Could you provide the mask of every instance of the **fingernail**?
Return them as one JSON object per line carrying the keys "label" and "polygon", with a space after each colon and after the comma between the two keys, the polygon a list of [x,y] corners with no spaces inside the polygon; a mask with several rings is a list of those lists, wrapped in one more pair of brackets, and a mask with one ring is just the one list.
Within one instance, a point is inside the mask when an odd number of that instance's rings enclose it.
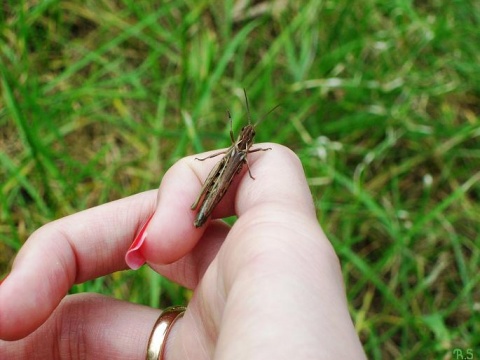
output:
{"label": "fingernail", "polygon": [[0,286],[2,284],[4,280],[8,277],[9,274],[5,275],[6,276],[2,279],[0,279]]}
{"label": "fingernail", "polygon": [[141,251],[141,247],[143,244],[147,236],[147,228],[154,214],[152,213],[142,226],[136,236],[133,242],[127,252],[125,256],[125,262],[131,269],[136,270],[142,266],[146,261],[146,260]]}

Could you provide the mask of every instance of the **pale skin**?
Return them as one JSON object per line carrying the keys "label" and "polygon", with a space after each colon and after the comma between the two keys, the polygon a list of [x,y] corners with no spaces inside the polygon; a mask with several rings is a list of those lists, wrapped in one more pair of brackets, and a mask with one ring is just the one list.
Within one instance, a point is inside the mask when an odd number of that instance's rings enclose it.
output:
{"label": "pale skin", "polygon": [[196,213],[189,209],[216,159],[199,162],[193,156],[180,160],[165,175],[158,191],[149,191],[84,211],[47,224],[32,234],[17,256],[10,274],[0,285],[0,339],[0,358],[17,359],[55,358],[68,359],[144,359],[148,337],[161,310],[93,294],[65,295],[71,285],[127,268],[124,256],[143,221],[155,210],[141,252],[153,270],[195,291],[184,318],[176,323],[167,342],[166,360],[191,359],[366,359],[348,312],[339,261],[331,245],[318,224],[310,192],[300,163],[295,154],[286,148],[275,144],[259,144],[253,147],[272,147],[272,151],[249,154],[249,162],[255,181],[249,177],[246,167],[234,180],[230,189],[213,213],[214,219],[237,214],[238,220],[232,229],[219,220],[212,220],[199,229],[192,226]]}

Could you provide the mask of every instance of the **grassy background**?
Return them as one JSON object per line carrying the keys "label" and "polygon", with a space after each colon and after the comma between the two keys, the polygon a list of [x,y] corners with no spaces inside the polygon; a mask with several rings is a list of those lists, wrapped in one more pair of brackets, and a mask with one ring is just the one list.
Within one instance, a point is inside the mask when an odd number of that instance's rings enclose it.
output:
{"label": "grassy background", "polygon": [[[454,349],[471,350],[480,359],[480,247],[480,169],[479,122],[480,79],[480,3],[472,1],[293,1],[254,1],[40,0],[3,0],[0,9],[0,189],[1,211],[0,234],[0,274],[8,272],[11,260],[31,232],[43,224],[83,209],[156,187],[166,169],[182,156],[229,145],[226,109],[231,109],[235,134],[246,120],[242,87],[247,89],[254,119],[261,116],[278,103],[283,104],[258,127],[257,142],[272,141],[291,147],[301,158],[315,199],[319,220],[341,258],[351,312],[369,359],[455,358]],[[71,292],[94,291],[154,306],[185,302],[191,293],[144,269],[119,273],[74,287]]]}

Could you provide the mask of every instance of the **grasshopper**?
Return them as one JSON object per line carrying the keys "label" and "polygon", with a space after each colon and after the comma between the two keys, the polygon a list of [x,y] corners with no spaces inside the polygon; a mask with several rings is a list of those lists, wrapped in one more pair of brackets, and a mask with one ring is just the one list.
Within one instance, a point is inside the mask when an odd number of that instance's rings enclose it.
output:
{"label": "grasshopper", "polygon": [[[251,179],[255,180],[251,173],[247,157],[247,154],[262,151],[268,151],[272,148],[266,148],[250,149],[254,142],[256,124],[252,126],[248,99],[245,89],[243,89],[247,108],[248,124],[242,128],[237,140],[235,141],[232,128],[232,120],[230,112],[226,111],[231,124],[230,137],[233,144],[225,151],[219,152],[205,158],[195,158],[195,160],[203,161],[223,154],[223,158],[213,167],[201,189],[200,194],[190,208],[195,211],[199,206],[200,208],[194,222],[194,227],[201,227],[207,220],[230,186],[234,178],[242,169],[245,163],[247,166],[249,175]],[[266,114],[267,115],[279,106],[278,104]]]}

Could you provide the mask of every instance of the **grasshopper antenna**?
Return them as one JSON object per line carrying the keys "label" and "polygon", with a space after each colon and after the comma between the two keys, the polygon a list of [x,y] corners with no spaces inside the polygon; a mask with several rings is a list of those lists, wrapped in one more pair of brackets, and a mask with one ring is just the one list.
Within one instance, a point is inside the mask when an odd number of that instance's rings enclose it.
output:
{"label": "grasshopper antenna", "polygon": [[255,123],[257,124],[254,124],[254,128],[255,127],[261,122],[271,113],[276,109],[282,105],[280,104],[278,104],[270,110],[264,115],[263,116],[260,120]]}
{"label": "grasshopper antenna", "polygon": [[[246,102],[247,110],[248,123],[251,124],[251,117],[250,113],[249,104],[245,88],[243,88]],[[254,128],[256,126],[262,121],[272,112],[282,104],[277,104],[275,107],[270,110],[258,121],[254,124]]]}
{"label": "grasshopper antenna", "polygon": [[250,113],[249,104],[245,88],[243,88],[246,102],[247,111],[248,123],[251,124],[251,117]]}

